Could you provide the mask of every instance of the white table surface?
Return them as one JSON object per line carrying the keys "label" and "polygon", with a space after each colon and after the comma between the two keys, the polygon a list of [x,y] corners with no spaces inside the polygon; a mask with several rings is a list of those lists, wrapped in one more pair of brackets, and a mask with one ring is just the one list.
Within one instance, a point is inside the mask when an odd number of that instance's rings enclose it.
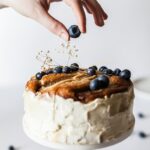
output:
{"label": "white table surface", "polygon": [[[23,106],[23,101],[22,97],[23,89],[23,85],[19,86],[5,87],[0,87],[0,102],[1,100],[0,109],[0,150],[7,150],[9,145],[13,145],[20,149],[21,150],[48,150],[48,148],[43,147],[33,142],[29,139],[26,136],[23,132],[22,127]],[[135,129],[132,135],[126,140],[120,143],[110,147],[104,149],[107,150],[134,150],[132,149],[139,150],[149,150],[150,148],[150,137],[145,139],[143,139],[139,138],[138,133],[140,131],[144,131],[149,134],[150,134],[150,101],[142,99],[135,98],[135,102],[134,109],[135,113],[136,121]],[[145,118],[141,119],[138,118],[136,114],[140,112],[143,112],[146,116]]]}

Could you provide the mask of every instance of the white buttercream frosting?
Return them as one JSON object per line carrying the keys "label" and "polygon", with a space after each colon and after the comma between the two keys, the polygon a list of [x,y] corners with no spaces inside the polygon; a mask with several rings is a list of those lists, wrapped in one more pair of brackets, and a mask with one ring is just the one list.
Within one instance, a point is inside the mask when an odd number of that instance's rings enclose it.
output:
{"label": "white buttercream frosting", "polygon": [[128,91],[111,95],[110,97],[101,98],[97,98],[91,102],[84,104],[78,101],[74,101],[72,98],[66,99],[57,95],[53,96],[48,95],[47,93],[35,95],[32,91],[25,90],[24,95],[24,103],[25,109],[24,122],[24,126],[29,133],[34,136],[42,140],[48,141],[52,143],[73,144],[98,144],[106,142],[119,137],[133,128],[134,124],[134,117],[132,111],[134,95],[132,86]]}

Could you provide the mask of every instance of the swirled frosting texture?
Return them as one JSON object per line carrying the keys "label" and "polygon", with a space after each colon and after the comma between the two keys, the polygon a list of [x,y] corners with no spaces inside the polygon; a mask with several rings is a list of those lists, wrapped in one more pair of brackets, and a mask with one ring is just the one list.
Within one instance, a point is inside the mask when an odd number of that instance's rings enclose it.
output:
{"label": "swirled frosting texture", "polygon": [[[133,88],[132,84],[126,91],[112,94],[109,97],[105,96],[102,98],[98,97],[91,101],[87,103],[83,103],[79,101],[76,101],[72,98],[65,98],[59,95],[53,95],[46,91],[50,91],[49,86],[39,90],[41,91],[37,95],[37,93],[26,89],[24,93],[25,114],[24,119],[24,125],[26,129],[32,135],[40,139],[54,143],[71,144],[98,144],[110,141],[121,136],[125,133],[133,128],[134,124],[134,117],[132,113],[133,101],[134,97]],[[53,87],[54,89],[58,86],[56,82]],[[86,77],[84,82],[89,82]],[[44,83],[45,80],[44,77],[41,83]],[[65,80],[57,82],[59,83],[64,81]]]}

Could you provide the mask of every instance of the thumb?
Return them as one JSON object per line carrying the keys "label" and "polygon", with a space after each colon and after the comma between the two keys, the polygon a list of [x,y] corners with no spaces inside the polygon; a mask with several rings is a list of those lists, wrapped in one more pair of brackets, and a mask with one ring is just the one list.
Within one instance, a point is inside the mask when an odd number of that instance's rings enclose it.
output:
{"label": "thumb", "polygon": [[47,11],[42,8],[40,8],[40,11],[37,16],[36,21],[37,21],[44,26],[51,32],[58,36],[66,41],[68,41],[70,39],[69,34],[65,26],[60,22],[51,16]]}

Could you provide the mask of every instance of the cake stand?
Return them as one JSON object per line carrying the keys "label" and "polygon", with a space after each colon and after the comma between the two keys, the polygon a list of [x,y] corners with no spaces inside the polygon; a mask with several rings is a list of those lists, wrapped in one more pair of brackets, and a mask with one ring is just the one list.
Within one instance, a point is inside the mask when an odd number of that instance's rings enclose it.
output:
{"label": "cake stand", "polygon": [[133,128],[132,128],[127,132],[120,137],[104,143],[92,145],[84,144],[86,145],[69,145],[65,144],[51,143],[48,141],[43,140],[39,139],[33,135],[30,134],[27,130],[25,126],[25,125],[23,120],[23,129],[25,133],[27,136],[28,137],[33,141],[43,146],[50,148],[64,150],[90,150],[99,149],[113,145],[119,143],[124,140],[130,136],[133,130]]}
{"label": "cake stand", "polygon": [[133,84],[134,82],[135,92],[136,96],[140,98],[140,99],[144,99],[149,101],[150,97],[150,77],[140,77],[142,78],[138,78],[135,80],[134,80]]}

